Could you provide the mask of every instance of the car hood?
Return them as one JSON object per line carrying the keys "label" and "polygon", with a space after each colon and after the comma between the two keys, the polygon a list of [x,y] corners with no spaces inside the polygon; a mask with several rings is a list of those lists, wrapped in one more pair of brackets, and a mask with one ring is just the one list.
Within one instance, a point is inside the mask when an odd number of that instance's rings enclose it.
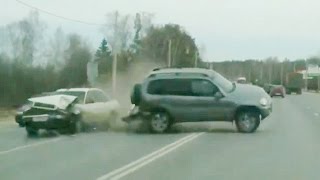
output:
{"label": "car hood", "polygon": [[230,98],[232,98],[242,102],[248,102],[252,103],[253,101],[255,102],[259,102],[260,99],[263,98],[263,97],[268,99],[268,101],[271,101],[271,99],[269,95],[261,88],[257,86],[246,84],[238,84],[237,82],[235,90],[230,93]]}
{"label": "car hood", "polygon": [[33,106],[37,106],[37,107],[41,106],[41,104],[45,106],[42,107],[46,107],[45,105],[51,105],[55,107],[53,108],[65,109],[72,103],[76,100],[77,97],[76,96],[64,95],[53,95],[49,96],[45,96],[32,98],[27,99],[32,102],[33,102]]}

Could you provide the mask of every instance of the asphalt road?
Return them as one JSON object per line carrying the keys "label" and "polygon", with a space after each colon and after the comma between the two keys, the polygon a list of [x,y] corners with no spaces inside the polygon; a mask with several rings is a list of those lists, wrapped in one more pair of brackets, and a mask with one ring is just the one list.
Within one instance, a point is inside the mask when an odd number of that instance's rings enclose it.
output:
{"label": "asphalt road", "polygon": [[11,123],[0,123],[0,180],[6,180],[23,179],[27,180],[32,179],[75,179],[79,180],[128,179],[140,180],[145,179],[211,179],[227,180],[234,179],[240,180],[257,179],[282,179],[320,179],[320,105],[320,95],[308,93],[301,95],[291,95],[284,98],[273,98],[274,110],[271,116],[264,120],[256,133],[252,134],[241,134],[236,132],[234,125],[227,123],[201,123],[181,124],[176,127],[177,133],[158,135],[130,133],[126,132],[104,132],[84,133],[72,136],[43,133],[39,138],[27,138],[25,130]]}

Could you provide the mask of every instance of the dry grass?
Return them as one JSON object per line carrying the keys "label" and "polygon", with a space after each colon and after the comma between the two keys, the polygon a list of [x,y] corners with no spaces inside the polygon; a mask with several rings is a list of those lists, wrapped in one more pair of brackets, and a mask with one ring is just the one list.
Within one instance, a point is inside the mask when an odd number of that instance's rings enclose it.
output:
{"label": "dry grass", "polygon": [[12,108],[0,108],[0,121],[9,121],[13,120],[14,116],[16,110]]}

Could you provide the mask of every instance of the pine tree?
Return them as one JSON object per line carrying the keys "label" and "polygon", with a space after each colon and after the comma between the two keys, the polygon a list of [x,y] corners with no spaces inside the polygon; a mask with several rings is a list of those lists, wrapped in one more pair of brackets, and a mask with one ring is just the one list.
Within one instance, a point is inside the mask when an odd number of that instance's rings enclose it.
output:
{"label": "pine tree", "polygon": [[108,46],[108,43],[106,39],[103,39],[98,49],[95,54],[95,61],[99,62],[98,63],[98,68],[99,74],[105,74],[110,72],[111,70],[112,63],[111,52]]}

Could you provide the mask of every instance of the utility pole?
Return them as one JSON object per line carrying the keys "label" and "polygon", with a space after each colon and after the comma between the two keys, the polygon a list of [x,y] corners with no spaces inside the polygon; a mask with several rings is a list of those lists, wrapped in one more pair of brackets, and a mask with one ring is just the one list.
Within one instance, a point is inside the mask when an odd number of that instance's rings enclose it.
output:
{"label": "utility pole", "polygon": [[281,80],[281,85],[283,85],[283,63],[281,61],[281,69],[280,74],[281,72],[280,76]]}
{"label": "utility pole", "polygon": [[317,92],[319,92],[320,88],[320,76],[317,77],[318,81],[318,85]]}
{"label": "utility pole", "polygon": [[305,60],[306,66],[305,64],[306,68],[306,72],[305,70],[306,74],[306,84],[305,82],[306,87],[306,91],[308,91],[308,77],[309,79],[308,74],[308,65],[307,60]]}
{"label": "utility pole", "polygon": [[198,65],[197,66],[198,62],[198,53],[199,52],[195,51],[195,58],[194,67],[197,67]]}
{"label": "utility pole", "polygon": [[272,82],[272,64],[273,63],[269,62],[269,84],[273,83]]}
{"label": "utility pole", "polygon": [[263,82],[263,74],[264,68],[264,64],[265,63],[261,62],[261,66],[260,77],[260,82]]}
{"label": "utility pole", "polygon": [[113,57],[112,68],[112,93],[115,98],[116,90],[116,77],[117,71],[116,73],[117,69],[117,53],[113,53]]}
{"label": "utility pole", "polygon": [[171,67],[171,39],[169,39],[168,44],[168,67]]}

